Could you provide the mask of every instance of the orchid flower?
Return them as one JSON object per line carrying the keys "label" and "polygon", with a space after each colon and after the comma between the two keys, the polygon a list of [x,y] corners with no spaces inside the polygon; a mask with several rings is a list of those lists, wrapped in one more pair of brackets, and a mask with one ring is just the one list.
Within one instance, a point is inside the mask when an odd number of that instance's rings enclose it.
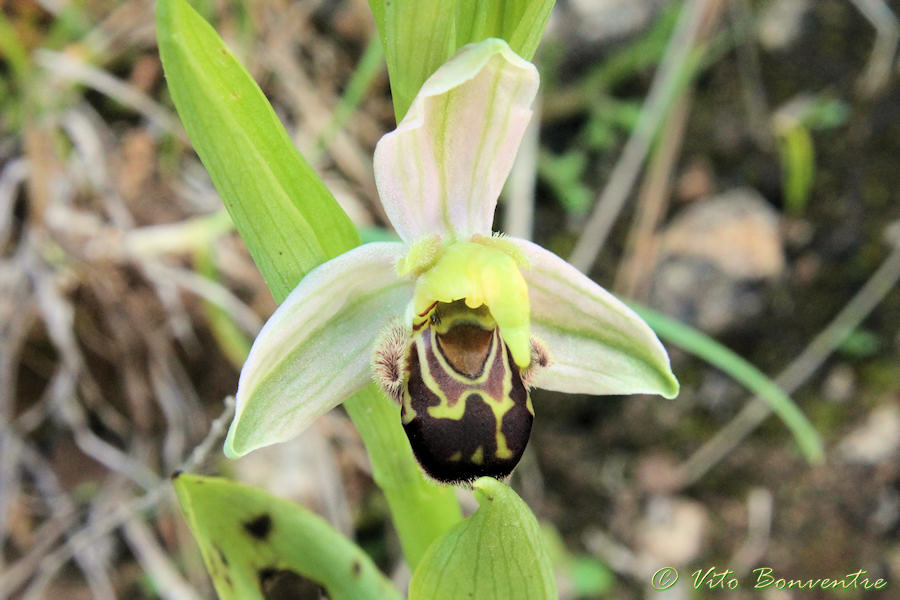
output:
{"label": "orchid flower", "polygon": [[621,302],[556,255],[529,241],[491,234],[495,206],[532,113],[530,108],[539,86],[536,67],[515,54],[503,40],[491,39],[464,47],[425,82],[399,126],[380,140],[373,155],[376,183],[386,213],[402,242],[367,243],[312,269],[274,313],[256,339],[240,377],[236,413],[224,447],[230,458],[295,436],[320,416],[374,380],[401,406],[399,415],[420,465],[433,478],[448,482],[468,481],[482,475],[505,476],[515,467],[528,441],[534,410],[527,390],[532,386],[576,394],[654,393],[673,398],[679,388],[664,349],[650,328]]}

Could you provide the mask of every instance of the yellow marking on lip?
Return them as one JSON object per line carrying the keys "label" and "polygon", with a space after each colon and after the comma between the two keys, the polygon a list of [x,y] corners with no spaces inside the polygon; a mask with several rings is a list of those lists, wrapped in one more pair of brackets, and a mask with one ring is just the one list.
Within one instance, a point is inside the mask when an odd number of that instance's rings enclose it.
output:
{"label": "yellow marking on lip", "polygon": [[404,410],[402,416],[402,424],[407,425],[410,423],[416,418],[418,414],[412,406],[411,397],[408,391],[404,392],[403,404]]}
{"label": "yellow marking on lip", "polygon": [[502,420],[506,413],[515,406],[515,402],[511,398],[512,389],[513,367],[508,363],[509,359],[508,354],[504,353],[502,358],[505,368],[503,383],[503,402],[497,406],[493,403],[488,403],[494,413],[496,428],[496,448],[495,457],[502,459],[509,459],[513,457],[513,453],[508,447],[505,436],[502,432]]}
{"label": "yellow marking on lip", "polygon": [[[428,407],[427,412],[430,417],[439,419],[462,420],[466,411],[468,399],[477,395],[491,410],[495,419],[496,457],[502,459],[511,459],[514,453],[508,446],[505,436],[502,431],[503,418],[508,411],[515,407],[515,403],[511,397],[512,387],[513,369],[509,362],[508,356],[504,351],[500,357],[504,365],[503,390],[500,398],[494,398],[480,390],[473,390],[465,394],[453,405],[449,405],[449,400],[440,388],[428,368],[421,369],[421,375],[425,383],[440,399],[440,404]],[[502,340],[498,338],[497,343],[493,344],[487,361],[488,365],[498,358],[496,354],[503,347]],[[435,352],[442,369],[456,378],[460,379],[441,356],[439,352]],[[420,366],[427,364],[423,349],[419,349]],[[485,368],[480,380],[486,379],[490,368]],[[462,379],[468,383],[472,380]]]}
{"label": "yellow marking on lip", "polygon": [[[495,421],[495,458],[502,460],[513,459],[514,453],[509,447],[502,429],[504,416],[516,406],[512,392],[517,370],[507,351],[508,347],[489,312],[485,309],[475,310],[460,309],[463,303],[459,302],[454,306],[438,307],[439,318],[416,335],[417,341],[411,345],[417,353],[419,367],[417,372],[423,383],[437,398],[440,403],[427,407],[425,412],[429,418],[461,421],[465,416],[470,397],[482,401],[490,408]],[[440,349],[437,335],[448,330],[462,322],[490,326],[494,330],[490,349],[479,378],[471,379],[455,371]],[[502,371],[501,389],[496,398],[482,389],[473,389],[487,381],[493,370],[499,367]],[[437,375],[451,378],[464,387],[452,405],[446,392],[436,380]],[[412,399],[407,388],[404,395],[404,425],[408,424],[418,416],[412,406]],[[469,459],[475,464],[483,464],[485,451],[483,444]],[[531,399],[526,390],[526,409],[533,415]],[[430,347],[436,362],[432,367],[426,346]],[[455,454],[447,460],[456,461],[464,458]]]}

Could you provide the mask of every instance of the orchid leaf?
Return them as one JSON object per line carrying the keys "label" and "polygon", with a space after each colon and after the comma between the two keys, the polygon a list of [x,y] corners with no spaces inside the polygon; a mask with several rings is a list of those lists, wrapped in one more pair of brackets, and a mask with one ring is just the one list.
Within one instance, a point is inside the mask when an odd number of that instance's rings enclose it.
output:
{"label": "orchid leaf", "polygon": [[385,52],[397,122],[403,119],[416,94],[427,78],[463,46],[492,37],[506,40],[514,52],[528,60],[532,58],[542,35],[555,0],[461,0],[450,2],[443,0],[369,0]]}
{"label": "orchid leaf", "polygon": [[458,48],[470,43],[493,37],[504,39],[517,54],[528,60],[533,58],[556,0],[460,0],[454,3],[456,7],[456,47]]}
{"label": "orchid leaf", "polygon": [[299,505],[224,479],[179,473],[173,482],[183,513],[196,540],[219,597],[223,600],[250,600],[268,598],[316,597],[322,587],[333,600],[399,600],[401,596],[361,549],[334,529],[320,517]]}
{"label": "orchid leaf", "polygon": [[[455,13],[452,2],[441,0],[369,0],[375,15],[386,59],[397,123],[401,121],[417,92],[426,79],[456,51],[452,27]],[[378,9],[374,8],[375,4],[382,4]]]}
{"label": "orchid leaf", "polygon": [[545,600],[557,598],[553,568],[543,536],[537,521],[525,503],[506,485],[492,478],[484,477],[474,482],[474,491],[480,507],[474,514],[455,526],[429,548],[414,574],[410,584],[409,600],[455,600],[461,598],[476,598],[480,600]]}
{"label": "orchid leaf", "polygon": [[283,300],[301,277],[321,262],[358,244],[359,237],[352,223],[314,171],[297,150],[260,89],[210,25],[185,0],[159,0],[156,13],[159,49],[170,92],[180,117],[199,156],[210,175],[240,233],[277,301]]}

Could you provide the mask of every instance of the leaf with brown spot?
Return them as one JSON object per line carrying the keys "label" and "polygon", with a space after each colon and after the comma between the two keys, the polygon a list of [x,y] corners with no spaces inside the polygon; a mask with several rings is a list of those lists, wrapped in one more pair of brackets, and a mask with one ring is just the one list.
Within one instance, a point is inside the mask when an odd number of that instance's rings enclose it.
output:
{"label": "leaf with brown spot", "polygon": [[322,588],[332,600],[398,600],[402,597],[360,548],[344,537],[321,518],[299,505],[224,479],[182,474],[173,483],[186,520],[198,544],[218,594],[222,600],[266,600],[280,598],[318,598]]}
{"label": "leaf with brown spot", "polygon": [[246,532],[258,540],[265,540],[268,536],[271,530],[272,522],[271,516],[267,514],[263,514],[243,524]]}

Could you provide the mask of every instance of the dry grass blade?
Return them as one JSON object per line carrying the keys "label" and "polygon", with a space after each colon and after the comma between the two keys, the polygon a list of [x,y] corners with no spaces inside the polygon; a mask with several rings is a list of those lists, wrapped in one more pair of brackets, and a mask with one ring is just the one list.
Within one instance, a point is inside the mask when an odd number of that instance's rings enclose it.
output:
{"label": "dry grass blade", "polygon": [[691,0],[684,5],[678,25],[669,43],[663,61],[659,67],[643,106],[640,117],[589,217],[568,261],[584,273],[590,272],[599,252],[604,246],[609,233],[636,181],[652,143],[678,89],[677,81],[681,78],[691,53],[711,12],[720,8],[719,0]]}
{"label": "dry grass blade", "polygon": [[69,55],[42,49],[35,53],[36,63],[53,74],[68,81],[85,85],[106,95],[120,103],[133,109],[162,130],[181,139],[185,143],[190,143],[178,119],[169,111],[141,92],[112,76],[106,71],[83,62]]}
{"label": "dry grass blade", "polygon": [[125,538],[143,568],[154,580],[162,598],[166,600],[195,600],[201,598],[172,565],[168,557],[160,546],[151,530],[142,519],[136,517],[127,521],[123,527]]}
{"label": "dry grass blade", "polygon": [[[900,281],[900,244],[895,243],[894,248],[865,284],[834,318],[773,381],[788,394],[792,393],[810,378],[836,349],[846,336],[856,328]],[[757,397],[749,400],[735,417],[713,437],[692,454],[680,467],[682,481],[685,486],[694,484],[723,459],[763,422],[771,415],[772,410],[764,400]]]}
{"label": "dry grass blade", "polygon": [[670,191],[670,180],[679,156],[683,137],[690,112],[691,94],[686,90],[684,96],[678,99],[667,120],[668,124],[662,133],[658,149],[652,160],[644,182],[640,189],[633,223],[626,242],[626,253],[620,263],[613,290],[625,297],[640,301],[647,298],[649,279],[657,260],[658,242],[655,236],[657,229],[662,222],[667,210]]}
{"label": "dry grass blade", "polygon": [[[119,503],[117,508],[112,509],[102,518],[72,533],[67,543],[46,554],[42,555],[34,568],[38,575],[25,591],[25,598],[40,598],[46,586],[66,563],[83,552],[99,539],[115,531],[138,515],[157,510],[161,501],[172,493],[169,482],[166,478],[144,494]],[[223,438],[234,412],[234,399],[229,397],[225,402],[225,407],[221,414],[212,422],[208,434],[194,449],[190,455],[180,466],[180,470],[193,471],[201,467],[214,448]],[[17,587],[5,581],[0,584],[0,595],[10,594]],[[35,573],[29,573],[25,580]]]}
{"label": "dry grass blade", "polygon": [[898,45],[900,41],[900,26],[894,13],[884,0],[850,0],[876,30],[876,40],[864,72],[859,81],[860,92],[866,96],[873,96],[883,91],[890,79]]}

